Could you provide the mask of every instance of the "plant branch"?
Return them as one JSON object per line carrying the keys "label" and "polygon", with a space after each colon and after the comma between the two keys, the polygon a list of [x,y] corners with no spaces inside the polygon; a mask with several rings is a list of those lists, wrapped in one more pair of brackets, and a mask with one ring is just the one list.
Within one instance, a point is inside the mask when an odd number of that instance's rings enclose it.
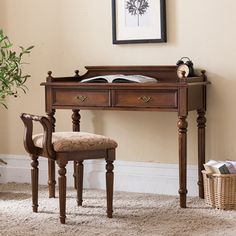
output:
{"label": "plant branch", "polygon": [[30,76],[31,75],[26,75],[22,74],[22,65],[27,64],[21,60],[25,55],[30,53],[34,46],[32,46],[25,48],[21,46],[20,47],[21,52],[17,54],[16,52],[12,50],[13,45],[10,41],[8,37],[4,35],[3,31],[0,28],[0,104],[7,108],[6,103],[5,105],[5,100],[7,96],[12,96],[17,97],[18,95],[18,89],[25,91],[26,88],[25,83]]}

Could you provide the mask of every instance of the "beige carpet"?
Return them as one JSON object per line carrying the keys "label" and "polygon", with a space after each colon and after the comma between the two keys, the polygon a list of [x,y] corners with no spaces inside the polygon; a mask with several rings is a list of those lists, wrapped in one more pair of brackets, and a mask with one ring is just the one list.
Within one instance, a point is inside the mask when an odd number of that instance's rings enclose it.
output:
{"label": "beige carpet", "polygon": [[44,186],[40,187],[39,204],[39,213],[33,213],[31,207],[31,196],[30,185],[26,184],[12,184],[0,185],[0,236],[20,236],[27,235],[58,236],[62,235],[71,236],[79,235],[87,236],[100,235],[104,236],[109,235],[115,236],[122,235],[128,236],[133,235],[153,235],[174,236],[179,235],[183,236],[196,235],[209,235],[213,236],[222,235],[230,236],[236,235],[236,211],[231,211],[215,210],[205,206],[204,201],[197,198],[188,198],[188,209],[183,209],[179,208],[179,204],[178,197],[159,195],[116,192],[114,196],[114,218],[110,219],[106,217],[105,191],[97,190],[84,190],[84,206],[79,208],[76,204],[76,192],[70,188],[67,193],[67,224],[62,226],[59,222],[58,207],[58,199],[47,199],[47,188]]}

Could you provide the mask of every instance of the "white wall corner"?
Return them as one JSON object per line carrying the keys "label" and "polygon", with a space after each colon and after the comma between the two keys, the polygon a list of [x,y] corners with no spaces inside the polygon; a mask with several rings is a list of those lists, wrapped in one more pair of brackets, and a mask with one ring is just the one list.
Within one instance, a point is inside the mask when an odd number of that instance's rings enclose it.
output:
{"label": "white wall corner", "polygon": [[[122,161],[116,160],[114,163],[115,183],[114,187],[116,191],[138,192],[143,193],[165,194],[170,195],[178,195],[179,184],[178,169],[178,164],[166,164],[156,163],[140,162]],[[0,154],[0,158],[4,160],[8,163],[6,166],[0,166],[0,171],[1,175],[0,179],[0,183],[14,182],[21,183],[30,183],[31,179],[30,175],[31,161],[29,157],[25,155],[8,155]],[[105,189],[105,164],[103,160],[87,160],[84,164],[84,187],[88,188]],[[198,196],[197,175],[197,166],[189,165],[187,169],[188,196]],[[43,158],[39,158],[39,183],[44,185],[47,184],[47,160]],[[73,186],[73,174],[72,163],[69,163],[67,167],[67,186]]]}

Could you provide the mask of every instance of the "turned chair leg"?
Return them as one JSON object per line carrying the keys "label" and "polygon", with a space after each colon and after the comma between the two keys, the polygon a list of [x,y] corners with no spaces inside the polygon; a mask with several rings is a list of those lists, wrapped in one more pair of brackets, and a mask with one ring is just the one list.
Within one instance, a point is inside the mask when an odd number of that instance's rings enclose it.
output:
{"label": "turned chair leg", "polygon": [[77,202],[78,206],[82,206],[83,196],[83,169],[84,171],[83,161],[78,161],[80,162],[76,162],[76,177],[77,183],[76,181],[77,187],[76,185],[77,193]]}
{"label": "turned chair leg", "polygon": [[32,204],[33,212],[38,212],[38,156],[34,155],[31,155],[32,162],[31,163],[32,168],[31,171],[31,175],[32,191]]}
{"label": "turned chair leg", "polygon": [[59,175],[58,179],[59,185],[59,198],[60,216],[60,222],[63,224],[65,224],[66,212],[66,166],[67,162],[65,161],[58,161],[57,163],[59,167],[58,173]]}
{"label": "turned chair leg", "polygon": [[107,172],[106,173],[106,183],[107,201],[107,216],[108,218],[112,218],[113,206],[113,187],[114,177],[113,168],[114,170],[113,161],[111,160],[106,160],[107,164],[106,163],[106,168]]}

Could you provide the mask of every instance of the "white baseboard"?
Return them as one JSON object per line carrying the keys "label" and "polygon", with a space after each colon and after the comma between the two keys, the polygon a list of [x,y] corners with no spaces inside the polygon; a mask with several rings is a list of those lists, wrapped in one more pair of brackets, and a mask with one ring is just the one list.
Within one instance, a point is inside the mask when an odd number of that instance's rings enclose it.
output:
{"label": "white baseboard", "polygon": [[[165,194],[172,195],[178,195],[179,182],[178,169],[178,164],[166,164],[156,163],[140,162],[122,161],[116,160],[114,163],[115,183],[114,187],[116,191],[138,192],[143,193]],[[0,166],[0,171],[1,175],[0,179],[0,183],[14,182],[21,183],[30,183],[31,180],[30,173],[31,166],[30,165],[31,161],[28,156],[18,155],[8,155],[0,154],[0,158],[4,160],[8,163],[6,166]],[[84,187],[88,188],[105,189],[105,165],[104,160],[88,160],[84,162]],[[188,196],[198,196],[197,175],[197,166],[188,166],[187,170]],[[39,184],[47,184],[47,160],[43,158],[39,158]],[[69,163],[67,167],[67,186],[73,186],[73,174],[72,163]]]}

